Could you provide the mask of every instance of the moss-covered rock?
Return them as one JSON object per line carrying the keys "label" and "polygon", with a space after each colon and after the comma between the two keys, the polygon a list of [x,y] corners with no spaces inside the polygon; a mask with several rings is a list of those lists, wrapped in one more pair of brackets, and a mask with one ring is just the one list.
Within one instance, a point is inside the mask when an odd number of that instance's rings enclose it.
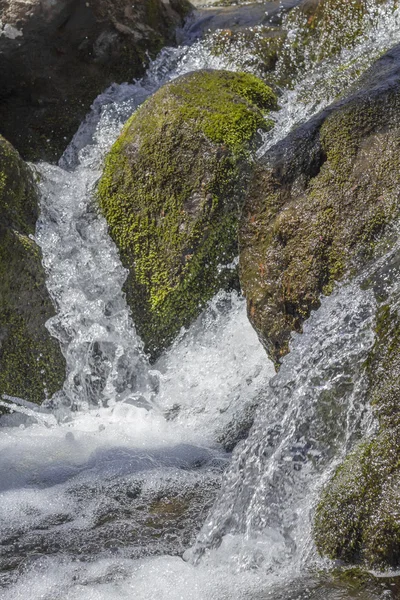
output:
{"label": "moss-covered rock", "polygon": [[266,118],[269,109],[276,107],[276,98],[270,89],[254,76],[222,71],[205,71],[187,75],[163,87],[132,116],[106,159],[105,170],[98,189],[100,206],[109,224],[110,232],[120,251],[123,264],[130,270],[125,289],[136,326],[150,355],[154,358],[171,342],[182,327],[188,326],[218,289],[237,285],[237,275],[229,266],[237,254],[237,225],[244,189],[251,164],[251,154],[259,129],[268,129],[271,124]]}
{"label": "moss-covered rock", "polygon": [[377,238],[399,211],[400,160],[400,87],[399,48],[379,60],[359,84],[359,90],[350,97],[334,105],[297,130],[265,156],[253,173],[240,227],[240,275],[242,287],[247,299],[250,320],[275,363],[287,352],[291,331],[301,331],[303,322],[319,304],[320,294],[330,294],[336,282],[346,273],[363,264],[372,256]]}
{"label": "moss-covered rock", "polygon": [[[267,172],[264,164],[263,176],[271,191],[263,213],[257,212],[256,220],[268,217],[267,236],[255,245],[268,268],[268,289],[259,275],[253,289],[261,299],[261,289],[266,290],[265,312],[261,304],[250,305],[267,332],[266,322],[280,323],[282,330],[274,329],[268,342],[277,359],[281,351],[285,352],[290,329],[299,328],[311,309],[318,306],[319,293],[329,294],[338,279],[347,273],[356,274],[375,256],[392,245],[397,236],[389,225],[399,217],[400,83],[400,49],[398,46],[381,59],[360,81],[353,96],[331,107],[294,135],[278,149]],[[315,514],[314,535],[319,553],[331,558],[375,568],[399,567],[400,563],[400,316],[396,280],[400,266],[399,255],[392,251],[391,259],[369,277],[364,286],[373,288],[379,307],[376,322],[376,342],[365,365],[368,377],[367,399],[372,406],[378,421],[378,431],[354,450],[337,470],[323,492]],[[297,161],[291,160],[299,151],[299,146],[304,150]],[[278,278],[278,285],[270,286],[272,277]],[[250,232],[251,220],[247,218],[246,233]]]}
{"label": "moss-covered rock", "polygon": [[51,338],[45,327],[45,323],[54,313],[52,305],[45,286],[45,276],[41,261],[40,250],[31,237],[34,233],[38,212],[38,198],[32,172],[14,149],[4,138],[0,137],[0,335],[0,395],[5,394],[24,398],[39,403],[61,387],[65,376],[65,365],[58,343]]}
{"label": "moss-covered rock", "polygon": [[372,439],[362,443],[343,463],[325,489],[317,508],[314,527],[316,544],[322,554],[349,562],[361,562],[370,567],[384,568],[400,566],[400,334],[400,315],[396,309],[383,304],[378,314],[376,329],[377,334],[376,341],[367,365],[370,378],[369,398],[379,421],[379,430]]}

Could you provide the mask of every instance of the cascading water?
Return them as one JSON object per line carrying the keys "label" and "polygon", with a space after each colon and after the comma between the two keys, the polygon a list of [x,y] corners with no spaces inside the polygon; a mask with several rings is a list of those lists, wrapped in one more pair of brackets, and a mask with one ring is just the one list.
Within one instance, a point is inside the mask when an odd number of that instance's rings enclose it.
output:
{"label": "cascading water", "polygon": [[[175,49],[164,49],[141,82],[113,86],[98,98],[58,166],[38,164],[43,209],[37,232],[48,276],[48,287],[58,310],[48,327],[60,343],[67,361],[67,378],[62,392],[44,404],[57,417],[46,422],[19,414],[5,418],[0,434],[1,550],[0,563],[5,600],[36,599],[164,599],[282,598],[307,598],[307,567],[316,560],[310,536],[310,514],[317,492],[332,470],[359,436],[375,426],[364,400],[365,376],[362,365],[374,341],[373,324],[377,308],[373,293],[361,283],[372,272],[379,276],[383,258],[356,281],[340,286],[307,321],[303,335],[293,337],[291,351],[276,376],[246,318],[245,300],[235,294],[219,294],[189,331],[183,332],[170,350],[150,368],[121,290],[127,275],[93,201],[93,190],[101,170],[102,159],[129,115],[162,84],[182,74],[204,68],[240,69],[241,58],[213,56],[208,39]],[[387,3],[386,8],[371,8],[366,34],[357,46],[315,67],[310,63],[294,89],[283,92],[273,132],[265,138],[262,153],[339,94],[382,52],[400,40],[399,12]],[[229,457],[224,451],[252,421],[256,409],[255,423],[247,439],[237,447],[214,507],[207,517]],[[147,558],[154,554],[180,554],[195,542],[184,563],[179,557]],[[392,294],[399,294],[394,271],[388,283]],[[196,542],[196,531],[206,521]]]}
{"label": "cascading water", "polygon": [[359,282],[340,288],[328,298],[323,299],[321,308],[311,316],[305,325],[303,335],[297,335],[292,342],[290,354],[285,358],[278,375],[271,380],[267,396],[256,414],[255,423],[248,438],[236,453],[224,480],[221,495],[194,548],[194,558],[198,558],[210,548],[221,546],[223,555],[227,550],[239,569],[261,566],[267,570],[275,569],[280,565],[291,562],[291,567],[299,570],[308,548],[310,524],[309,515],[315,493],[320,487],[331,467],[343,458],[359,434],[370,424],[366,408],[363,404],[366,387],[365,374],[363,365],[374,342],[373,324],[375,301],[372,291],[362,291]]}

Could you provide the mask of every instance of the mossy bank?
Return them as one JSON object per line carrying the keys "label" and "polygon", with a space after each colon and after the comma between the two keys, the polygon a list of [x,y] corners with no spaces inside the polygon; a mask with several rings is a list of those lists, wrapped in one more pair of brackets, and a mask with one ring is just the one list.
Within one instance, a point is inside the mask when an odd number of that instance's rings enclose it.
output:
{"label": "mossy bank", "polygon": [[65,364],[58,343],[51,338],[45,327],[45,322],[55,313],[45,286],[45,275],[41,262],[40,250],[32,238],[38,214],[38,197],[32,173],[15,150],[4,138],[0,137],[0,211],[1,215],[0,236],[0,395],[6,394],[23,398],[33,402],[39,403],[62,387],[65,374]]}
{"label": "mossy bank", "polygon": [[205,71],[187,75],[163,87],[131,117],[106,160],[104,173],[98,188],[99,204],[109,224],[110,232],[120,251],[123,264],[129,269],[129,275],[125,288],[136,326],[151,357],[156,358],[163,349],[168,346],[183,326],[188,326],[212,296],[221,288],[230,288],[238,285],[236,270],[230,265],[237,255],[237,225],[245,188],[252,163],[252,151],[256,145],[258,129],[267,130],[272,124],[267,118],[269,110],[276,108],[276,98],[269,88],[253,75],[220,71]]}

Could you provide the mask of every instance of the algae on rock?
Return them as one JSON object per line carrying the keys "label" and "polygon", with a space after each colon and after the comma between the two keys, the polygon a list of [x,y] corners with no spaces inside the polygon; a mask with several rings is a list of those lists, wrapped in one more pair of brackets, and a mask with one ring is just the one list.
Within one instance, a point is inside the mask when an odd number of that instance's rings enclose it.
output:
{"label": "algae on rock", "polygon": [[46,321],[55,313],[45,285],[45,274],[41,262],[40,250],[32,238],[38,214],[38,197],[32,173],[15,150],[4,138],[0,137],[0,268],[1,272],[0,295],[0,395],[5,394],[24,398],[30,401],[39,403],[62,387],[65,375],[65,363],[58,344],[50,335],[45,327]]}
{"label": "algae on rock", "polygon": [[189,74],[164,86],[132,116],[106,159],[105,169],[98,190],[99,203],[109,225],[110,232],[120,251],[123,264],[129,269],[129,275],[125,288],[136,326],[153,360],[170,344],[183,326],[188,326],[197,316],[206,303],[219,289],[238,286],[237,275],[231,264],[237,254],[237,224],[258,130],[267,130],[272,124],[266,117],[269,110],[276,107],[276,99],[270,88],[252,75],[222,71],[205,71]]}

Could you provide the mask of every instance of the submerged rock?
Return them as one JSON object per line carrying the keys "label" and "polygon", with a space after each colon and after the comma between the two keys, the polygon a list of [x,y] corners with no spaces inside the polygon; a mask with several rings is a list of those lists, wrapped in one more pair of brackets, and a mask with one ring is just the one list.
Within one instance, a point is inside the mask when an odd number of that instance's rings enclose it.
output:
{"label": "submerged rock", "polygon": [[[339,55],[345,50],[353,48],[378,17],[381,7],[385,4],[385,10],[397,10],[397,0],[342,0],[303,0],[284,18],[284,28],[288,34],[287,41],[282,47],[279,59],[278,72],[277,76],[281,83],[290,82],[293,76],[297,79],[305,74],[312,65]],[[344,62],[343,67],[347,68]]]}
{"label": "submerged rock", "polygon": [[275,25],[268,25],[259,24],[237,30],[229,28],[221,29],[206,38],[210,53],[214,56],[221,57],[225,60],[231,60],[233,64],[238,66],[245,72],[252,72],[263,78],[272,85],[276,84],[275,70],[278,62],[279,56],[286,39],[286,33],[282,28]]}
{"label": "submerged rock", "polygon": [[349,98],[333,105],[299,128],[274,148],[254,169],[240,227],[240,275],[242,287],[247,299],[249,318],[272,359],[277,363],[287,351],[292,331],[301,331],[302,323],[319,304],[320,294],[330,294],[336,281],[371,258],[377,238],[398,213],[399,205],[398,189],[400,184],[399,140],[400,112],[400,52],[398,48],[378,61],[359,83],[358,88]]}
{"label": "submerged rock", "polygon": [[270,89],[254,76],[222,71],[204,71],[187,75],[163,87],[132,116],[107,158],[98,193],[101,208],[109,224],[110,232],[120,251],[123,264],[130,270],[125,288],[136,326],[152,358],[156,358],[172,341],[182,326],[188,326],[198,315],[209,299],[221,288],[238,286],[236,269],[231,264],[237,255],[237,224],[248,174],[251,167],[251,151],[255,146],[258,129],[268,129],[272,124],[265,118],[269,110],[276,107],[276,98]]}
{"label": "submerged rock", "polygon": [[[250,71],[260,76],[277,89],[292,88],[313,70],[317,64],[335,61],[339,55],[352,49],[373,30],[377,36],[376,24],[384,18],[383,13],[388,14],[397,8],[397,0],[350,0],[345,3],[341,0],[310,0],[260,3],[241,6],[226,0],[226,7],[217,9],[205,9],[203,19],[197,19],[188,32],[204,31],[206,27],[213,32],[204,38],[211,54],[220,57],[245,71]],[[347,59],[342,57],[340,71],[333,79],[326,82],[326,93],[333,98],[339,96],[343,88],[343,81],[358,77],[363,69],[359,61],[354,61],[354,56],[349,54]],[[314,89],[309,89],[310,101],[314,98]]]}
{"label": "submerged rock", "polygon": [[53,161],[59,158],[98,94],[114,82],[129,81],[143,74],[150,56],[154,56],[164,45],[175,42],[175,29],[181,25],[190,8],[189,0],[137,0],[133,3],[126,0],[97,0],[93,2],[77,2],[73,0],[57,0],[53,1],[31,0],[22,3],[17,0],[0,0],[0,131],[20,151],[24,158]]}
{"label": "submerged rock", "polygon": [[41,262],[40,251],[32,237],[38,215],[38,197],[32,173],[15,150],[4,138],[0,137],[0,302],[0,395],[5,394],[22,398],[39,403],[62,387],[65,375],[65,363],[58,344],[49,334],[45,327],[45,322],[55,313],[45,285],[45,274]]}

